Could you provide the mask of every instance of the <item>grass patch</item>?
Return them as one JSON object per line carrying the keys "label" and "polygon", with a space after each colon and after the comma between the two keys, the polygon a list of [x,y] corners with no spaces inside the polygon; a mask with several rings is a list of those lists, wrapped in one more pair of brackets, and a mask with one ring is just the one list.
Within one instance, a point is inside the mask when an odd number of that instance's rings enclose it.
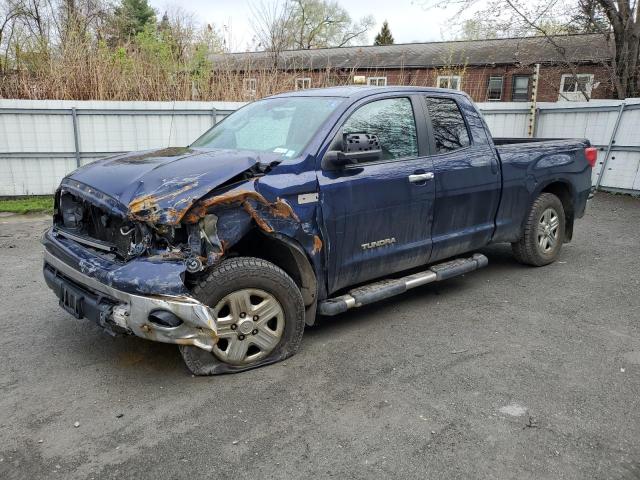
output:
{"label": "grass patch", "polygon": [[24,197],[4,198],[0,198],[0,212],[10,212],[19,214],[34,213],[53,213],[53,206],[54,196],[26,196]]}

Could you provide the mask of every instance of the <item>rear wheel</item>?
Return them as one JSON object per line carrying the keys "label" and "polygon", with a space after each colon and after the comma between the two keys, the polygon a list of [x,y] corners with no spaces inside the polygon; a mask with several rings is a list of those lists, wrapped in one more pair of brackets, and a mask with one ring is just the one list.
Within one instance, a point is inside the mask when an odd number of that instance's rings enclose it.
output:
{"label": "rear wheel", "polygon": [[542,266],[554,262],[559,255],[565,236],[565,213],[562,203],[559,198],[550,193],[541,193],[531,207],[520,241],[512,243],[512,249],[515,257],[519,262],[535,266]]}
{"label": "rear wheel", "polygon": [[218,341],[211,353],[192,346],[179,346],[182,356],[188,368],[196,375],[207,375],[241,371],[276,362],[294,354],[299,347],[304,329],[304,306],[301,294],[296,284],[284,271],[275,265],[262,259],[247,257],[239,257],[222,261],[199,286],[194,289],[193,295],[211,308],[218,327]]}

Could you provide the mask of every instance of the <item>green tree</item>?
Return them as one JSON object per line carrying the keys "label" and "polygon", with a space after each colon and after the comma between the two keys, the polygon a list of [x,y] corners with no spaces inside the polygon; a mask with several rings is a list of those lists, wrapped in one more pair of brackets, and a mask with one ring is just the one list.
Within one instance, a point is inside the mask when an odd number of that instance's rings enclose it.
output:
{"label": "green tree", "polygon": [[170,32],[171,28],[171,26],[169,20],[168,12],[166,11],[165,11],[158,26],[158,31],[163,32]]}
{"label": "green tree", "polygon": [[388,22],[385,20],[382,25],[380,32],[376,36],[374,41],[374,45],[389,45],[394,44],[394,39],[389,28]]}
{"label": "green tree", "polygon": [[156,21],[156,13],[149,5],[147,0],[121,0],[121,4],[115,8],[114,17],[117,35],[120,41],[128,40],[145,30],[145,27],[149,24],[154,24]]}

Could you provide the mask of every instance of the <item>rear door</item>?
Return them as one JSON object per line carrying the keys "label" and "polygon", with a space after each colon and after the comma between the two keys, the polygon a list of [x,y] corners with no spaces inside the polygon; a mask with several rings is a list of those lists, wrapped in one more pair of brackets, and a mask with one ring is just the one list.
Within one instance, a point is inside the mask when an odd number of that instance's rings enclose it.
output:
{"label": "rear door", "polygon": [[450,95],[426,94],[422,97],[426,108],[434,173],[435,193],[435,206],[432,233],[433,248],[430,261],[433,262],[485,246],[491,240],[495,227],[495,218],[501,193],[499,164],[481,118],[470,102],[461,95]]}
{"label": "rear door", "polygon": [[328,241],[329,292],[426,263],[431,252],[431,226],[435,190],[430,175],[434,167],[427,153],[426,121],[420,97],[405,94],[378,96],[360,101],[350,109],[331,135],[333,139],[342,138],[343,133],[368,133],[378,135],[384,155],[382,160],[351,165],[338,170],[322,170],[318,172],[325,236]]}

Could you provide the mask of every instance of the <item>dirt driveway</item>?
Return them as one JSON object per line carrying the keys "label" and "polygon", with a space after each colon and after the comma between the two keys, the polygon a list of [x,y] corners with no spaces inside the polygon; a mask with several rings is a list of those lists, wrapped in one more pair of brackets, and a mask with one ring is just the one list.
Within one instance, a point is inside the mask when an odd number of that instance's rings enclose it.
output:
{"label": "dirt driveway", "polygon": [[194,379],[184,368],[175,347],[131,338],[111,339],[89,322],[75,320],[62,311],[42,280],[40,235],[49,222],[40,218],[0,218],[0,357],[0,478],[209,478],[213,479],[262,478],[406,478],[623,479],[640,478],[640,200],[599,193],[556,264],[538,269],[520,266],[511,259],[509,246],[499,245],[486,249],[490,267],[457,279],[416,289],[401,297],[339,316],[307,331],[299,354],[283,363],[236,375]]}

